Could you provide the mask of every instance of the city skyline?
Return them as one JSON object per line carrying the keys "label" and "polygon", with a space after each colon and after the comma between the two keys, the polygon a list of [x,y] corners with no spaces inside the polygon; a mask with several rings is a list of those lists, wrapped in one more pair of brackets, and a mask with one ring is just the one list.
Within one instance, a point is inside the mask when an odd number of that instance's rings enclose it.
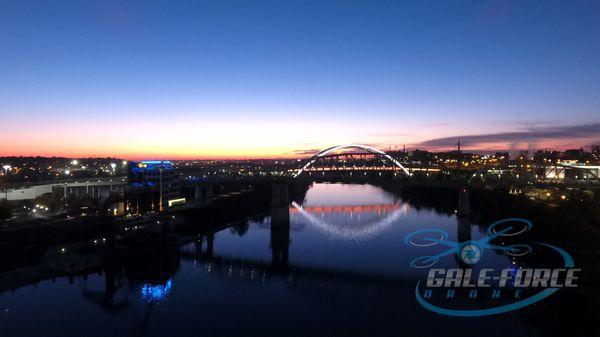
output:
{"label": "city skyline", "polygon": [[395,3],[353,3],[345,2],[319,3],[238,2],[202,3],[141,3],[18,2],[0,4],[0,59],[5,68],[0,83],[0,108],[2,117],[0,156],[44,156],[182,159],[303,157],[306,152],[346,143],[370,144],[383,149],[407,147],[438,151],[451,150],[460,138],[465,150],[486,152],[589,147],[600,142],[599,96],[600,44],[594,37],[600,33],[599,6],[592,2],[517,3],[498,1],[447,4]]}

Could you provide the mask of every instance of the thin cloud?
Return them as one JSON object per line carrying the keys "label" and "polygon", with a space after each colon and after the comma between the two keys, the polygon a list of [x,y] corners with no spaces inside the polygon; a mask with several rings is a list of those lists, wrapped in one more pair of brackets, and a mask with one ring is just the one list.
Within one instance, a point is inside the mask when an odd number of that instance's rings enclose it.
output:
{"label": "thin cloud", "polygon": [[[286,154],[298,156],[311,156],[316,154],[332,146],[325,146],[325,147],[318,149],[312,148],[314,149],[302,149],[294,150],[290,152],[286,153]],[[366,143],[358,141],[347,143],[349,144],[361,144],[369,146],[380,149],[386,149],[390,145],[382,144],[370,143]],[[339,151],[344,151],[348,149],[346,149],[342,149]],[[336,146],[340,145],[344,145],[342,144],[336,144]]]}
{"label": "thin cloud", "polygon": [[534,148],[538,145],[548,141],[567,140],[579,140],[583,141],[592,138],[596,138],[600,137],[600,123],[593,123],[584,125],[556,127],[545,127],[531,128],[525,131],[520,131],[499,133],[472,135],[460,135],[452,137],[447,137],[432,139],[414,145],[426,147],[454,147],[459,139],[462,145],[470,147],[484,147],[490,144],[506,144],[510,149],[522,144],[526,143],[528,148]]}
{"label": "thin cloud", "polygon": [[295,150],[287,153],[285,154],[298,155],[313,155],[322,150],[320,149],[309,149],[305,150]]}

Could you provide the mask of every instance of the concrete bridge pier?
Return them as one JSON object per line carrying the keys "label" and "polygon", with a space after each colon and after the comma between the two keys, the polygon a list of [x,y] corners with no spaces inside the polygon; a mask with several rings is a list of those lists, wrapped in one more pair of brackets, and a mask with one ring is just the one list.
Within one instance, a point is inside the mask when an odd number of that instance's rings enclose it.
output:
{"label": "concrete bridge pier", "polygon": [[471,230],[470,217],[471,209],[470,211],[469,190],[466,188],[462,188],[459,190],[458,201],[457,217],[458,223],[458,238],[459,242],[463,242],[471,240]]}
{"label": "concrete bridge pier", "polygon": [[272,188],[271,211],[271,219],[270,234],[271,238],[270,243],[272,254],[272,258],[271,267],[278,269],[284,269],[288,267],[290,238],[290,221],[288,184],[273,184]]}
{"label": "concrete bridge pier", "polygon": [[470,199],[469,190],[466,188],[462,188],[459,190],[458,201],[458,205],[457,214],[460,216],[466,216],[470,215]]}
{"label": "concrete bridge pier", "polygon": [[[457,238],[459,243],[471,241],[472,237],[471,232],[470,212],[469,191],[467,188],[461,188],[458,193],[458,199],[457,220]],[[469,268],[470,266],[463,261],[458,255],[454,255],[456,260],[457,264],[463,268]]]}
{"label": "concrete bridge pier", "polygon": [[458,230],[458,240],[459,242],[463,242],[470,241],[472,237],[471,234],[471,224],[469,218],[470,217],[459,217],[457,218],[458,222],[457,226]]}
{"label": "concrete bridge pier", "polygon": [[[199,236],[194,243],[195,247],[195,251],[196,257],[200,258],[201,257],[211,257],[213,253],[214,241],[214,233],[213,235],[212,233],[205,236]],[[207,250],[203,251],[203,243],[205,238],[206,240],[206,249]]]}
{"label": "concrete bridge pier", "polygon": [[271,207],[285,206],[287,210],[287,208],[289,205],[289,184],[285,183],[275,183],[272,185],[271,202]]}
{"label": "concrete bridge pier", "polygon": [[194,199],[196,200],[203,201],[212,198],[213,194],[213,184],[208,184],[196,185],[194,189]]}
{"label": "concrete bridge pier", "polygon": [[194,186],[194,197],[193,202],[198,206],[206,206],[211,204],[214,193],[214,188],[212,183],[208,183],[206,184],[202,184]]}

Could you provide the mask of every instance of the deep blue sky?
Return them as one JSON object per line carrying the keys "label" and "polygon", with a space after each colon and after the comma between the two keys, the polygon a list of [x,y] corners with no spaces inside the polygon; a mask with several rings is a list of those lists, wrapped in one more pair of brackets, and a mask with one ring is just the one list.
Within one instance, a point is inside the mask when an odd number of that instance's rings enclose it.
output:
{"label": "deep blue sky", "polygon": [[[600,140],[600,134],[592,132],[577,138],[540,137],[540,130],[551,132],[567,127],[600,123],[600,1],[213,1],[2,1],[0,5],[0,110],[4,119],[0,127],[1,154],[60,154],[146,156],[278,155],[347,142],[361,142],[384,146],[419,143],[433,139],[459,136],[535,131],[510,144],[480,141],[469,146],[485,148],[577,146]],[[6,148],[6,141],[15,137],[28,141]],[[131,137],[145,133],[161,137]]]}

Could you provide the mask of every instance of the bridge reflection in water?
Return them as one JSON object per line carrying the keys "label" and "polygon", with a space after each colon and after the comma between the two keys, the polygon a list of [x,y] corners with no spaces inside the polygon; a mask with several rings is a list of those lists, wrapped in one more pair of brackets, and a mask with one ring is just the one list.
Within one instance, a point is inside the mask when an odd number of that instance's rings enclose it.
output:
{"label": "bridge reflection in water", "polygon": [[[233,256],[219,255],[214,253],[215,235],[211,234],[200,237],[193,244],[180,248],[180,257],[185,260],[192,260],[197,263],[201,263],[205,271],[222,279],[228,279],[241,281],[263,283],[272,278],[279,278],[285,281],[291,288],[314,289],[323,285],[327,281],[336,282],[336,288],[341,284],[360,286],[367,284],[371,285],[400,287],[408,292],[412,291],[412,284],[405,279],[388,275],[340,269],[336,269],[299,265],[291,265],[289,261],[289,254],[291,241],[290,234],[292,228],[290,224],[290,214],[297,214],[303,216],[309,215],[308,220],[313,216],[300,207],[279,206],[271,208],[269,229],[270,237],[269,243],[271,254],[271,261]],[[376,212],[378,205],[370,206],[342,206],[324,207],[314,206],[308,209],[312,211],[319,209],[339,210],[340,209],[347,210],[354,207],[364,212],[368,208]],[[406,213],[407,205],[382,205],[382,209],[393,210],[390,214],[401,214]],[[365,230],[358,228],[356,237],[362,236]],[[380,223],[375,223],[371,225],[380,228]],[[389,214],[384,220],[390,221]]]}
{"label": "bridge reflection in water", "polygon": [[[388,228],[397,220],[401,217],[406,215],[409,208],[407,204],[398,203],[385,205],[331,206],[309,206],[305,208],[295,202],[292,203],[294,212],[302,216],[312,225],[335,238],[348,239],[364,239],[370,236],[378,234]],[[339,213],[346,213],[350,216],[344,218],[344,223],[335,223],[325,220],[317,215],[330,212]],[[376,215],[376,220],[369,222],[362,221],[361,217],[354,217],[354,213],[368,213]],[[383,214],[383,218],[379,217]]]}
{"label": "bridge reflection in water", "polygon": [[[173,285],[170,280],[179,267],[179,259],[193,260],[206,266],[207,271],[226,270],[228,274],[233,275],[235,270],[252,280],[263,279],[273,276],[290,276],[294,278],[298,276],[333,276],[349,280],[355,279],[376,281],[391,280],[389,276],[378,275],[338,269],[329,269],[298,265],[290,265],[290,232],[302,228],[293,228],[291,222],[297,227],[299,223],[307,224],[335,239],[358,240],[368,238],[384,231],[393,225],[395,221],[407,215],[411,205],[397,200],[390,203],[345,205],[326,205],[314,204],[300,205],[293,201],[289,207],[287,196],[283,193],[271,207],[268,225],[269,239],[264,244],[269,247],[272,261],[215,255],[215,232],[197,236],[192,244],[174,250],[164,247],[151,261],[118,263],[110,258],[106,260],[100,273],[104,278],[104,290],[100,291],[84,288],[83,296],[94,300],[110,311],[116,310],[124,305],[119,298],[119,294],[127,284],[123,278],[132,276],[138,280],[152,280],[143,284],[141,292],[143,297],[149,301],[164,299]],[[457,236],[460,241],[471,240],[471,225],[469,217],[469,192],[465,189],[458,192]],[[342,221],[330,221],[324,214],[333,214],[342,215]],[[395,279],[396,284],[405,284],[399,279]],[[296,221],[290,221],[294,218],[300,218]],[[160,292],[161,296],[154,296]]]}
{"label": "bridge reflection in water", "polygon": [[[292,228],[292,218],[299,217],[293,223],[306,223],[335,239],[361,240],[384,231],[395,223],[398,219],[407,215],[410,209],[410,204],[398,200],[388,203],[361,205],[322,205],[308,204],[304,206],[293,201],[289,207],[285,195],[271,207],[267,225],[258,227],[269,231],[269,240],[263,243],[269,246],[271,254],[271,261],[237,256],[230,256],[215,254],[215,241],[216,232],[197,236],[193,243],[179,248],[175,254],[164,252],[161,266],[174,259],[199,263],[207,274],[215,276],[220,280],[229,280],[263,284],[274,278],[285,281],[289,289],[300,289],[309,297],[324,297],[323,288],[331,295],[332,288],[338,297],[348,291],[355,298],[366,290],[365,296],[372,296],[374,287],[384,296],[389,296],[390,289],[399,297],[412,296],[414,281],[403,276],[395,276],[339,268],[319,267],[297,264],[290,264],[291,231],[302,228]],[[134,290],[131,284],[124,281],[122,271],[107,266],[104,273],[104,291],[91,291],[84,287],[83,296],[98,302],[109,311],[117,311],[127,307],[130,293]],[[157,281],[143,284],[140,290],[140,299],[149,304],[146,315],[138,328],[142,329],[152,310],[152,303],[167,300],[171,289],[176,287],[171,277],[179,265],[178,261],[170,273],[167,269],[165,275],[158,276]],[[464,189],[458,191],[457,227],[457,237],[459,241],[471,240],[471,233],[469,191]],[[323,215],[341,215],[342,221],[335,222]]]}
{"label": "bridge reflection in water", "polygon": [[[392,203],[361,205],[301,205],[292,201],[290,207],[284,205],[271,207],[269,228],[270,236],[269,245],[271,253],[271,263],[262,260],[219,255],[214,255],[214,234],[199,237],[194,243],[193,250],[189,246],[180,248],[181,257],[203,263],[207,272],[254,281],[263,281],[274,276],[286,276],[290,280],[298,280],[298,278],[333,277],[351,282],[356,281],[362,284],[366,282],[393,284],[404,287],[407,283],[405,279],[391,277],[387,275],[328,268],[317,268],[312,266],[290,265],[289,259],[291,242],[290,231],[294,229],[290,224],[306,223],[335,239],[350,240],[362,240],[385,231],[402,217],[406,217],[411,207],[408,203],[397,200]],[[457,237],[461,241],[471,240],[471,227],[468,189],[458,191]],[[323,215],[342,215],[342,221],[332,221]],[[297,217],[300,219],[289,221]]]}

